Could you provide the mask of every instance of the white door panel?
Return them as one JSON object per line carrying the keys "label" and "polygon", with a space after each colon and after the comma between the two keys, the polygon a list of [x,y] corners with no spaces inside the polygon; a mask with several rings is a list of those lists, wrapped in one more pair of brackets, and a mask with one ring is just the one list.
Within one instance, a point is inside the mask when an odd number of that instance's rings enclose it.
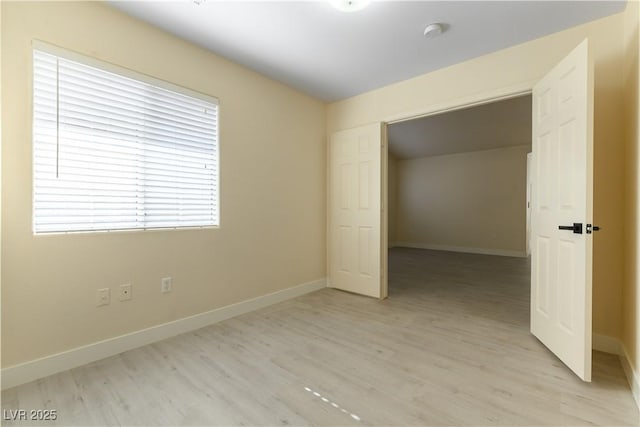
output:
{"label": "white door panel", "polygon": [[329,167],[329,286],[352,292],[379,298],[386,296],[382,289],[382,241],[381,237],[382,223],[381,207],[382,199],[382,170],[381,165],[382,127],[380,123],[334,133],[330,140]]}
{"label": "white door panel", "polygon": [[531,253],[531,213],[532,181],[532,153],[527,153],[526,164],[527,165],[526,182],[527,187],[526,190],[526,253],[528,257]]}
{"label": "white door panel", "polygon": [[[591,381],[592,302],[591,297],[592,263],[592,235],[587,233],[587,224],[592,224],[592,186],[593,68],[586,39],[543,78],[533,89],[533,175],[533,190],[531,219],[532,245],[531,331],[539,339],[583,380]],[[580,224],[582,233],[575,233],[571,230],[560,230],[558,226],[571,226],[575,223]]]}

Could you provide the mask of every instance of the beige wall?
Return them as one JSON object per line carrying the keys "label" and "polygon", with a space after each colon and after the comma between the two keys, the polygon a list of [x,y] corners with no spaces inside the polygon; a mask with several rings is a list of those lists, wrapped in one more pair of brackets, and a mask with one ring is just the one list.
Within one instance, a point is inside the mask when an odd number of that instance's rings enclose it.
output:
{"label": "beige wall", "polygon": [[483,250],[525,255],[526,207],[526,153],[530,151],[530,145],[505,148],[404,160],[398,161],[397,234],[397,241],[403,244],[422,245],[433,247]]}
{"label": "beige wall", "polygon": [[[91,3],[65,3],[49,4],[1,2],[2,57],[2,253],[2,366],[7,366],[229,304],[325,276],[325,218],[324,105],[312,99],[102,5]],[[166,231],[33,237],[31,233],[30,68],[30,42],[33,37],[221,98],[221,228],[217,230]],[[594,253],[594,331],[618,337],[622,328],[622,266],[623,173],[622,112],[627,106],[627,207],[626,226],[627,244],[624,323],[624,341],[636,367],[640,366],[638,304],[638,268],[640,257],[638,190],[638,157],[637,4],[634,12],[613,16],[329,105],[326,129],[330,132],[372,122],[391,120],[527,89],[583,38],[589,36],[596,58],[595,189],[595,221],[604,228],[597,237]],[[95,289],[129,282],[134,284],[134,300],[95,308]],[[159,277],[174,276],[174,291],[168,295],[159,295]],[[624,88],[633,95],[622,104],[624,52],[627,57]]]}
{"label": "beige wall", "polygon": [[[1,314],[2,298],[2,246],[2,207],[2,189],[4,185],[2,179],[2,146],[3,148],[2,139],[2,102],[0,102],[0,312]],[[2,8],[0,4],[0,49],[2,45]],[[0,100],[2,99],[2,68],[0,65]],[[2,365],[2,343],[0,338],[0,368]],[[0,332],[2,327],[2,320],[0,314]],[[0,58],[0,63],[1,65],[1,56]]]}
{"label": "beige wall", "polygon": [[397,239],[397,196],[398,192],[397,183],[397,159],[390,153],[388,153],[388,183],[387,181],[388,189],[388,245],[390,248]]}
{"label": "beige wall", "polygon": [[640,159],[640,132],[639,128],[640,116],[639,32],[640,8],[637,2],[630,2],[627,7],[624,24],[625,34],[625,65],[624,69],[625,99],[625,107],[626,175],[626,214],[624,226],[626,239],[625,278],[623,293],[623,324],[622,337],[624,348],[627,353],[628,358],[636,373],[640,372],[640,221],[640,175],[639,171]]}
{"label": "beige wall", "polygon": [[[64,2],[58,3],[2,2],[2,106],[3,137],[2,158],[2,362],[5,367],[297,285],[325,277],[325,105],[315,100],[101,4]],[[221,229],[33,236],[31,230],[31,127],[30,114],[31,40],[38,39],[220,98]],[[106,287],[112,288],[112,305],[96,308],[96,289]],[[133,283],[133,300],[119,303],[114,294],[118,285]],[[160,277],[173,276],[173,293],[159,294]]]}
{"label": "beige wall", "polygon": [[623,231],[620,225],[623,220],[623,172],[624,154],[622,128],[622,75],[624,18],[622,13],[538,39],[376,90],[329,105],[327,113],[328,132],[379,121],[391,121],[506,94],[530,90],[533,84],[585,38],[589,38],[595,61],[595,113],[594,148],[595,156],[594,221],[603,228],[594,238],[593,326],[596,333],[620,338],[621,330],[621,296],[623,264]]}

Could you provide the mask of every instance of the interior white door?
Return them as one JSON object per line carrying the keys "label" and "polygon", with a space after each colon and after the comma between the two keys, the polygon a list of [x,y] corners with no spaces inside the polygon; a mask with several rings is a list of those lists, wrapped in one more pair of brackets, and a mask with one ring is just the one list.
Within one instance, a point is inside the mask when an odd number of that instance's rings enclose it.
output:
{"label": "interior white door", "polygon": [[381,123],[374,124],[338,132],[331,136],[329,151],[329,231],[328,235],[329,261],[329,287],[335,288],[378,298],[386,298],[386,284],[383,280],[382,243],[381,232],[383,228],[382,201],[382,169],[383,127]]}
{"label": "interior white door", "polygon": [[532,231],[531,332],[584,381],[591,381],[592,315],[592,237],[591,233],[593,180],[593,65],[586,39],[547,74],[533,89],[533,188]]}

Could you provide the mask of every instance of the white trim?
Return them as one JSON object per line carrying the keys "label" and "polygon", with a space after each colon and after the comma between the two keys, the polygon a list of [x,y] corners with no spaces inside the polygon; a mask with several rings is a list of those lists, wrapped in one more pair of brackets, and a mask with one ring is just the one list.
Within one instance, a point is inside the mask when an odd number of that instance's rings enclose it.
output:
{"label": "white trim", "polygon": [[516,257],[526,257],[526,251],[518,251],[495,249],[484,248],[464,247],[444,245],[424,243],[406,242],[398,241],[400,242],[391,242],[390,247],[401,247],[422,249],[426,249],[446,251],[480,254]]}
{"label": "white trim", "polygon": [[619,339],[605,335],[593,334],[593,349],[596,350],[612,354],[618,355],[624,372],[629,384],[632,395],[639,411],[640,411],[640,375],[633,368],[631,364],[629,354],[625,346]]}
{"label": "white trim", "polygon": [[622,355],[621,347],[621,343],[619,339],[605,335],[595,334],[595,332],[592,336],[592,349],[603,352],[616,355]]}
{"label": "white trim", "polygon": [[2,381],[2,389],[6,389],[83,365],[177,335],[191,331],[240,315],[312,292],[322,289],[326,287],[326,279],[323,278],[269,294],[163,324],[105,340],[2,369],[1,373]]}
{"label": "white trim", "polygon": [[633,367],[630,361],[631,359],[627,350],[624,344],[620,343],[620,360],[624,371],[630,386],[632,394],[637,406],[640,412],[640,374],[636,371],[634,371]]}
{"label": "white trim", "polygon": [[531,95],[533,86],[537,83],[537,79],[491,90],[479,94],[475,94],[423,107],[417,110],[386,116],[382,121],[389,125],[403,122],[411,120],[473,107],[506,100],[522,96]]}

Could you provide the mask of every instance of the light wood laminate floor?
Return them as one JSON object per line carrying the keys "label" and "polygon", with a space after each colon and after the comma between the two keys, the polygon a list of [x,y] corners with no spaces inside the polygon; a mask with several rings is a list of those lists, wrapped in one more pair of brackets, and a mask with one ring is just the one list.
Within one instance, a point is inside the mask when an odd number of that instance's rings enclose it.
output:
{"label": "light wood laminate floor", "polygon": [[592,384],[583,383],[529,333],[529,265],[526,259],[396,248],[390,251],[390,299],[380,301],[330,289],[323,290],[195,331],[2,392],[2,409],[58,409],[58,421],[34,425],[425,425],[434,426],[480,425],[639,426],[638,412],[617,357],[595,351]]}

